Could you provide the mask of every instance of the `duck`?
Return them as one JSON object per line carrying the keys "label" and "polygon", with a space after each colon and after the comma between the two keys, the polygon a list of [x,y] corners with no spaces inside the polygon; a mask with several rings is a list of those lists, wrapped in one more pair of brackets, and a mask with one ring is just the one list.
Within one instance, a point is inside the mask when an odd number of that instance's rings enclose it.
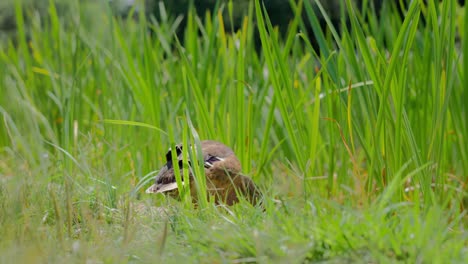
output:
{"label": "duck", "polygon": [[[239,160],[232,149],[220,142],[212,140],[204,140],[200,142],[206,179],[208,197],[214,197],[215,204],[225,204],[229,206],[236,204],[240,201],[240,195],[253,205],[259,204],[261,197],[261,193],[259,189],[252,179],[242,174],[242,168]],[[152,194],[161,193],[177,199],[179,197],[178,186],[176,180],[172,157],[172,148],[165,155],[166,164],[160,170],[155,179],[154,184],[149,187],[145,192]],[[191,197],[193,202],[196,203],[198,198],[197,189],[195,185],[193,171],[189,168],[189,180]],[[183,145],[178,143],[175,148],[178,165],[182,177],[182,170],[184,166],[182,155]],[[182,184],[186,183],[182,179]]]}

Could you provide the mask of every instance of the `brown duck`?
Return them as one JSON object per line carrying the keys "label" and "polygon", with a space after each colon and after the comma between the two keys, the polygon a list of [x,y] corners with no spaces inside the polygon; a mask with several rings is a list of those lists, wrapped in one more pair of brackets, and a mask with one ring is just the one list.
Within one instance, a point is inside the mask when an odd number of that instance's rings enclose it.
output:
{"label": "brown duck", "polygon": [[[233,205],[239,201],[238,195],[243,195],[251,204],[256,205],[260,199],[260,191],[250,178],[241,174],[241,166],[240,162],[231,149],[225,145],[219,142],[210,140],[201,141],[201,149],[203,154],[207,188],[209,195],[215,198],[216,204],[223,203],[229,205]],[[166,193],[173,197],[178,197],[177,185],[173,166],[171,149],[166,155],[166,163],[161,169],[157,176],[153,185],[146,190],[146,193]],[[194,182],[194,178],[191,172],[189,173],[190,181],[190,190],[192,199],[196,204],[197,198],[197,191]],[[176,154],[180,170],[183,166],[182,155],[182,145],[176,145]]]}

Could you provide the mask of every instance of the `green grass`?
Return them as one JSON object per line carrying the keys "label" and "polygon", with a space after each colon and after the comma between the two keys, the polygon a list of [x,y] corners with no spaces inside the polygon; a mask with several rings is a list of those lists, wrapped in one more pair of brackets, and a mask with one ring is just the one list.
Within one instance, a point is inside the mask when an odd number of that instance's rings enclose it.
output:
{"label": "green grass", "polygon": [[[18,3],[15,10],[19,28],[17,42],[3,43],[0,50],[0,263],[81,262],[105,263],[142,262],[180,263],[184,261],[209,263],[232,262],[296,263],[313,262],[345,263],[350,262],[465,263],[468,259],[468,219],[466,215],[468,172],[468,89],[468,69],[466,32],[468,25],[465,9],[452,0],[424,6],[413,0],[403,21],[394,10],[386,10],[378,21],[371,9],[365,15],[350,11],[350,29],[322,31],[319,27],[308,0],[296,6],[308,14],[305,20],[298,16],[291,24],[289,33],[281,38],[261,11],[262,6],[256,1],[251,4],[242,28],[234,34],[226,33],[221,15],[209,14],[201,19],[189,13],[184,39],[179,42],[174,37],[175,17],[162,15],[163,21],[148,25],[144,16],[134,21],[113,18],[105,8],[93,15],[85,4],[74,3],[77,11],[62,19],[51,5],[46,18],[34,19],[28,27],[23,23],[26,12]],[[186,194],[181,201],[144,193],[156,171],[162,166],[167,149],[179,142],[197,142],[203,139],[219,140],[232,147],[239,157],[245,174],[253,178],[265,194],[264,209],[252,207],[244,201],[230,208],[217,207],[204,199],[196,209]],[[305,25],[313,25],[321,50],[317,54],[303,33]],[[203,171],[196,165],[197,183],[203,191]],[[254,33],[257,28],[261,42],[261,53],[255,46]],[[195,150],[184,157],[196,161],[199,155]]]}

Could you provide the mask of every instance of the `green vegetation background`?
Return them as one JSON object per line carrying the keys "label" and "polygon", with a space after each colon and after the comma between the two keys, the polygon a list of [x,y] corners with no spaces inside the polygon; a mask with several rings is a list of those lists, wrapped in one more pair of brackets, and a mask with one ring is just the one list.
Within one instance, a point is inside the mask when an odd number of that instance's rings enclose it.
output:
{"label": "green vegetation background", "polygon": [[[160,8],[158,21],[147,22],[144,12],[125,18],[114,16],[111,8],[104,2],[68,1],[69,6],[48,5],[40,13],[16,0],[13,6],[16,31],[0,43],[0,262],[87,262],[104,263],[127,262],[319,262],[356,262],[465,263],[468,259],[466,226],[468,154],[467,92],[468,44],[464,37],[468,26],[465,9],[453,1],[413,1],[404,12],[404,21],[395,8],[387,8],[379,17],[370,9],[359,11],[348,1],[344,1],[349,20],[339,33],[330,22],[325,30],[321,28],[315,12],[321,5],[307,1],[295,6],[305,14],[295,16],[282,36],[269,22],[257,0],[245,7],[247,15],[235,33],[227,34],[235,4],[224,5],[226,13],[208,13],[198,18],[192,11],[185,16],[187,25],[179,44],[175,37],[179,19]],[[157,195],[149,196],[143,192],[160,166],[168,147],[179,142],[196,142],[199,138],[219,140],[232,147],[240,158],[244,173],[252,177],[265,193],[264,208],[255,208],[244,202],[226,209],[206,202],[195,209],[187,198],[177,201]],[[310,40],[303,32],[310,27],[321,52],[314,51]],[[325,12],[322,18],[331,22]]]}

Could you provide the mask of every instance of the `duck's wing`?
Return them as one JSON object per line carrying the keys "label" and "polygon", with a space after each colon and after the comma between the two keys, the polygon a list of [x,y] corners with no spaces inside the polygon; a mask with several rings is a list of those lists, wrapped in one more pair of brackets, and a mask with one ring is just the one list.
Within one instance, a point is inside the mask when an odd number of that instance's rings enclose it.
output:
{"label": "duck's wing", "polygon": [[[169,168],[165,165],[163,168],[156,177],[155,183],[146,190],[146,193],[162,193],[170,191],[178,188],[175,176],[174,169],[175,168]],[[184,185],[184,182],[182,177],[182,185]]]}
{"label": "duck's wing", "polygon": [[224,161],[224,158],[219,157],[210,155],[211,154],[206,154],[204,160],[204,167],[208,169],[209,168],[213,167],[213,164],[216,162],[220,161]]}
{"label": "duck's wing", "polygon": [[[161,193],[170,191],[178,188],[173,168],[169,168],[165,165],[163,168],[156,177],[155,183],[146,190],[146,193]],[[184,184],[183,180],[181,184]]]}
{"label": "duck's wing", "polygon": [[162,193],[173,190],[178,188],[176,181],[168,184],[158,184],[156,183],[149,187],[146,191],[146,193]]}
{"label": "duck's wing", "polygon": [[[166,158],[166,163],[161,169],[155,179],[155,183],[146,190],[146,193],[161,193],[173,190],[178,188],[175,177],[172,159],[172,149],[169,149],[165,156]],[[182,150],[182,145],[176,145],[175,149],[176,155],[179,159],[179,163],[181,163],[181,159],[180,161]]]}
{"label": "duck's wing", "polygon": [[[155,181],[153,185],[149,187],[146,191],[146,193],[162,193],[170,191],[178,188],[175,176],[174,168],[171,166],[167,166],[170,164],[165,164],[158,174],[155,179]],[[183,180],[182,183],[183,185]]]}

